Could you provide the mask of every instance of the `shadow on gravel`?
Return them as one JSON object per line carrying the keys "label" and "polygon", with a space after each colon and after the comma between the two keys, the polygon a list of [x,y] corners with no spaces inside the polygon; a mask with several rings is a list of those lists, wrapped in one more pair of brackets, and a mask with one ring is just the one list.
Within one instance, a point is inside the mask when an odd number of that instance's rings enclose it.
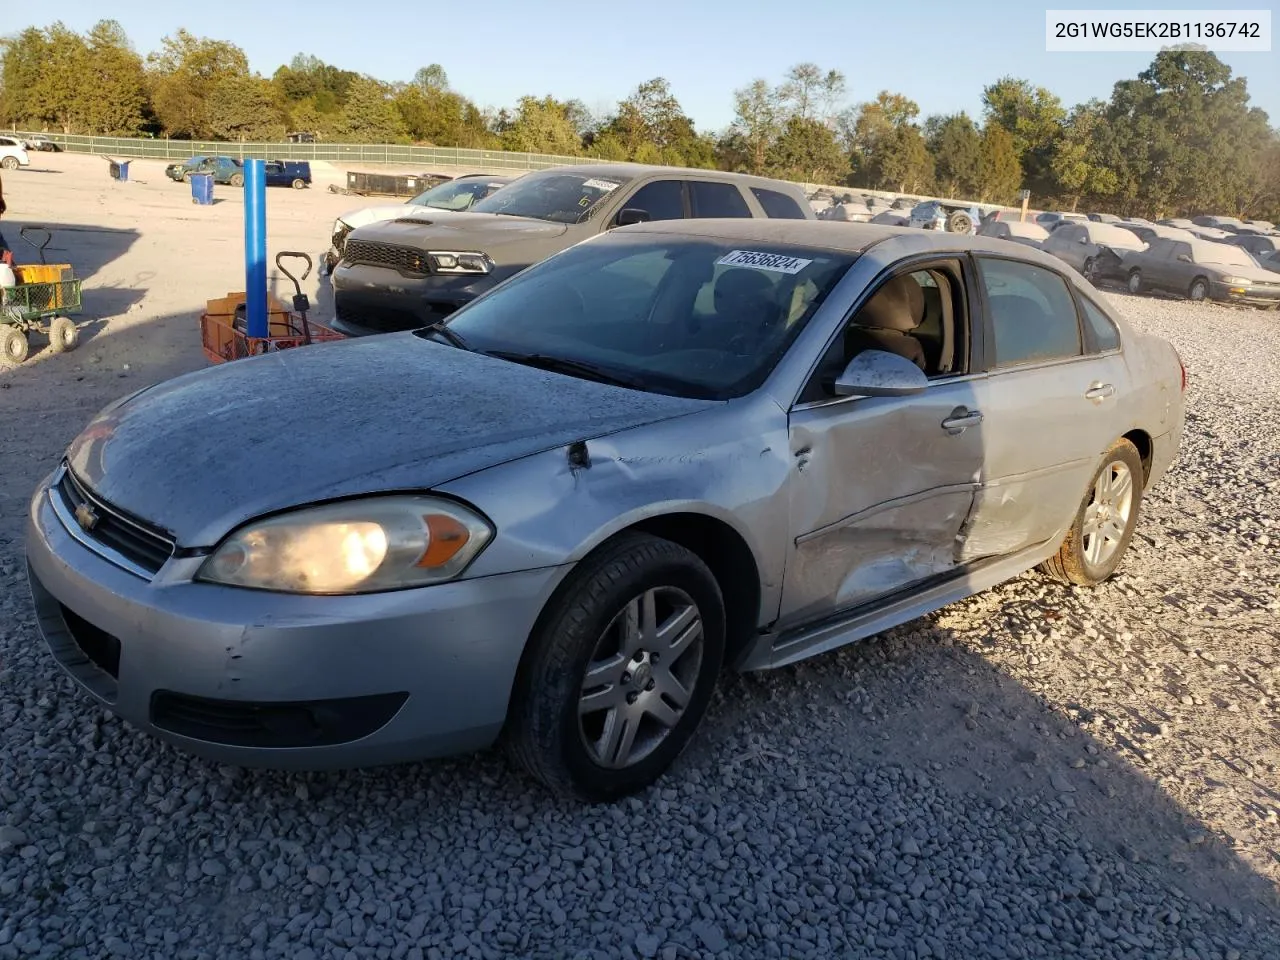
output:
{"label": "shadow on gravel", "polygon": [[140,236],[137,229],[106,227],[90,224],[5,218],[0,219],[0,231],[11,250],[16,264],[39,264],[40,260],[38,250],[21,237],[20,232],[25,226],[32,240],[40,242],[44,239],[33,231],[46,229],[52,235],[44,251],[46,263],[71,263],[79,280],[86,281],[112,262],[125,254]]}

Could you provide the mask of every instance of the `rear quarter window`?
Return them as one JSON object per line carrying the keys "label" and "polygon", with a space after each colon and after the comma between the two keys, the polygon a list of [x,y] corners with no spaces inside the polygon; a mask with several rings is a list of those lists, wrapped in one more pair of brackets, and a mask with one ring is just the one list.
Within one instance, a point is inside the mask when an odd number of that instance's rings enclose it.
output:
{"label": "rear quarter window", "polygon": [[1120,338],[1119,333],[1115,325],[1103,311],[1086,297],[1079,297],[1088,332],[1091,334],[1092,344],[1097,353],[1120,349]]}
{"label": "rear quarter window", "polygon": [[796,219],[805,219],[805,215],[797,202],[792,198],[781,192],[758,187],[754,187],[750,190],[769,218]]}

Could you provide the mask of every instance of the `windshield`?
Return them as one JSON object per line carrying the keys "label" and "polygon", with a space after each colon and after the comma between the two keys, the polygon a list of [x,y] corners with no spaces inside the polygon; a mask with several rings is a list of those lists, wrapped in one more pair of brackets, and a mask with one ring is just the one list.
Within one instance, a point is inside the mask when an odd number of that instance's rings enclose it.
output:
{"label": "windshield", "polygon": [[1196,246],[1196,261],[1200,263],[1228,266],[1254,267],[1258,265],[1256,260],[1243,248],[1234,245],[1215,243],[1209,243]]}
{"label": "windshield", "polygon": [[623,175],[596,176],[556,171],[528,174],[512,184],[475,204],[472,211],[532,218],[562,223],[577,223],[586,221],[598,210],[602,200],[631,178]]}
{"label": "windshield", "polygon": [[455,313],[446,323],[472,350],[546,362],[550,357],[588,366],[620,382],[653,392],[705,399],[728,399],[758,388],[855,257],[850,254],[757,241],[733,242],[683,236],[614,234],[573,247],[529,269]]}
{"label": "windshield", "polygon": [[487,178],[445,181],[410,199],[407,204],[447,210],[466,210],[493,188],[493,182]]}

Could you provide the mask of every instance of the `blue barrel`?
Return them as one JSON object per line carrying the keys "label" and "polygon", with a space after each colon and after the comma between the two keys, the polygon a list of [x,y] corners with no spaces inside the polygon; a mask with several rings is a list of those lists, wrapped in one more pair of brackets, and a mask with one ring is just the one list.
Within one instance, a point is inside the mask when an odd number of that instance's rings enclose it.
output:
{"label": "blue barrel", "polygon": [[117,179],[121,182],[127,182],[129,178],[129,161],[122,161],[118,163],[118,172]]}
{"label": "blue barrel", "polygon": [[193,203],[201,205],[211,205],[213,201],[213,174],[201,173],[191,175],[190,180]]}

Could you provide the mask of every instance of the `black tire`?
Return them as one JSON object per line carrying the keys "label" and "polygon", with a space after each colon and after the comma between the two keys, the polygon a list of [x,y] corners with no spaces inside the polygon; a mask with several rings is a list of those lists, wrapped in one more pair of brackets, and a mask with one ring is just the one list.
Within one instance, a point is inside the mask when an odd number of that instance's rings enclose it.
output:
{"label": "black tire", "polygon": [[29,352],[29,342],[23,332],[15,327],[3,324],[0,328],[0,361],[16,365],[25,361]]}
{"label": "black tire", "polygon": [[242,187],[244,183],[244,178],[242,174],[233,174],[229,180],[229,185],[236,188]]}
{"label": "black tire", "polygon": [[48,337],[51,353],[59,353],[68,352],[75,349],[78,344],[78,328],[70,318],[56,315],[49,323]]}
{"label": "black tire", "polygon": [[1130,272],[1127,279],[1127,286],[1129,293],[1137,295],[1143,291],[1143,284],[1140,270],[1135,269]]}
{"label": "black tire", "polygon": [[[680,545],[648,535],[624,534],[609,542],[582,561],[550,601],[530,639],[514,691],[504,739],[510,758],[556,794],[588,801],[609,801],[642,789],[660,777],[684,749],[705,712],[723,660],[725,631],[724,602],[717,581],[700,558]],[[695,676],[688,680],[688,703],[674,725],[634,763],[617,769],[603,766],[591,753],[578,711],[587,668],[611,627],[631,601],[654,589],[671,590],[691,599],[702,622],[701,648]],[[633,678],[626,672],[617,687]],[[632,660],[622,660],[629,670]]]}
{"label": "black tire", "polygon": [[0,167],[6,170],[11,171],[18,169],[19,165],[19,161],[14,157],[6,157],[2,160],[0,160]]}
{"label": "black tire", "polygon": [[1093,284],[1097,285],[1097,263],[1095,257],[1088,257],[1084,263],[1081,271],[1083,276]]}
{"label": "black tire", "polygon": [[307,184],[303,179],[299,178],[295,178],[292,182],[292,187],[296,190],[301,190],[305,188]]}
{"label": "black tire", "polygon": [[963,211],[953,211],[948,217],[946,223],[946,227],[949,232],[964,234],[968,234],[972,232],[973,226],[973,221],[971,217]]}
{"label": "black tire", "polygon": [[[1085,586],[1096,586],[1111,577],[1121,562],[1131,540],[1141,508],[1145,480],[1143,464],[1137,449],[1130,441],[1121,438],[1109,448],[1093,477],[1079,507],[1075,518],[1057,554],[1039,566],[1049,577],[1064,583]],[[1102,477],[1118,465],[1123,465],[1131,481],[1131,500],[1121,536],[1115,540],[1115,547],[1106,557],[1096,562],[1089,558],[1084,540],[1090,507],[1094,504],[1096,489]]]}
{"label": "black tire", "polygon": [[1189,299],[1195,302],[1200,302],[1208,298],[1209,286],[1207,279],[1200,277],[1196,277],[1192,282],[1188,290],[1188,295]]}

